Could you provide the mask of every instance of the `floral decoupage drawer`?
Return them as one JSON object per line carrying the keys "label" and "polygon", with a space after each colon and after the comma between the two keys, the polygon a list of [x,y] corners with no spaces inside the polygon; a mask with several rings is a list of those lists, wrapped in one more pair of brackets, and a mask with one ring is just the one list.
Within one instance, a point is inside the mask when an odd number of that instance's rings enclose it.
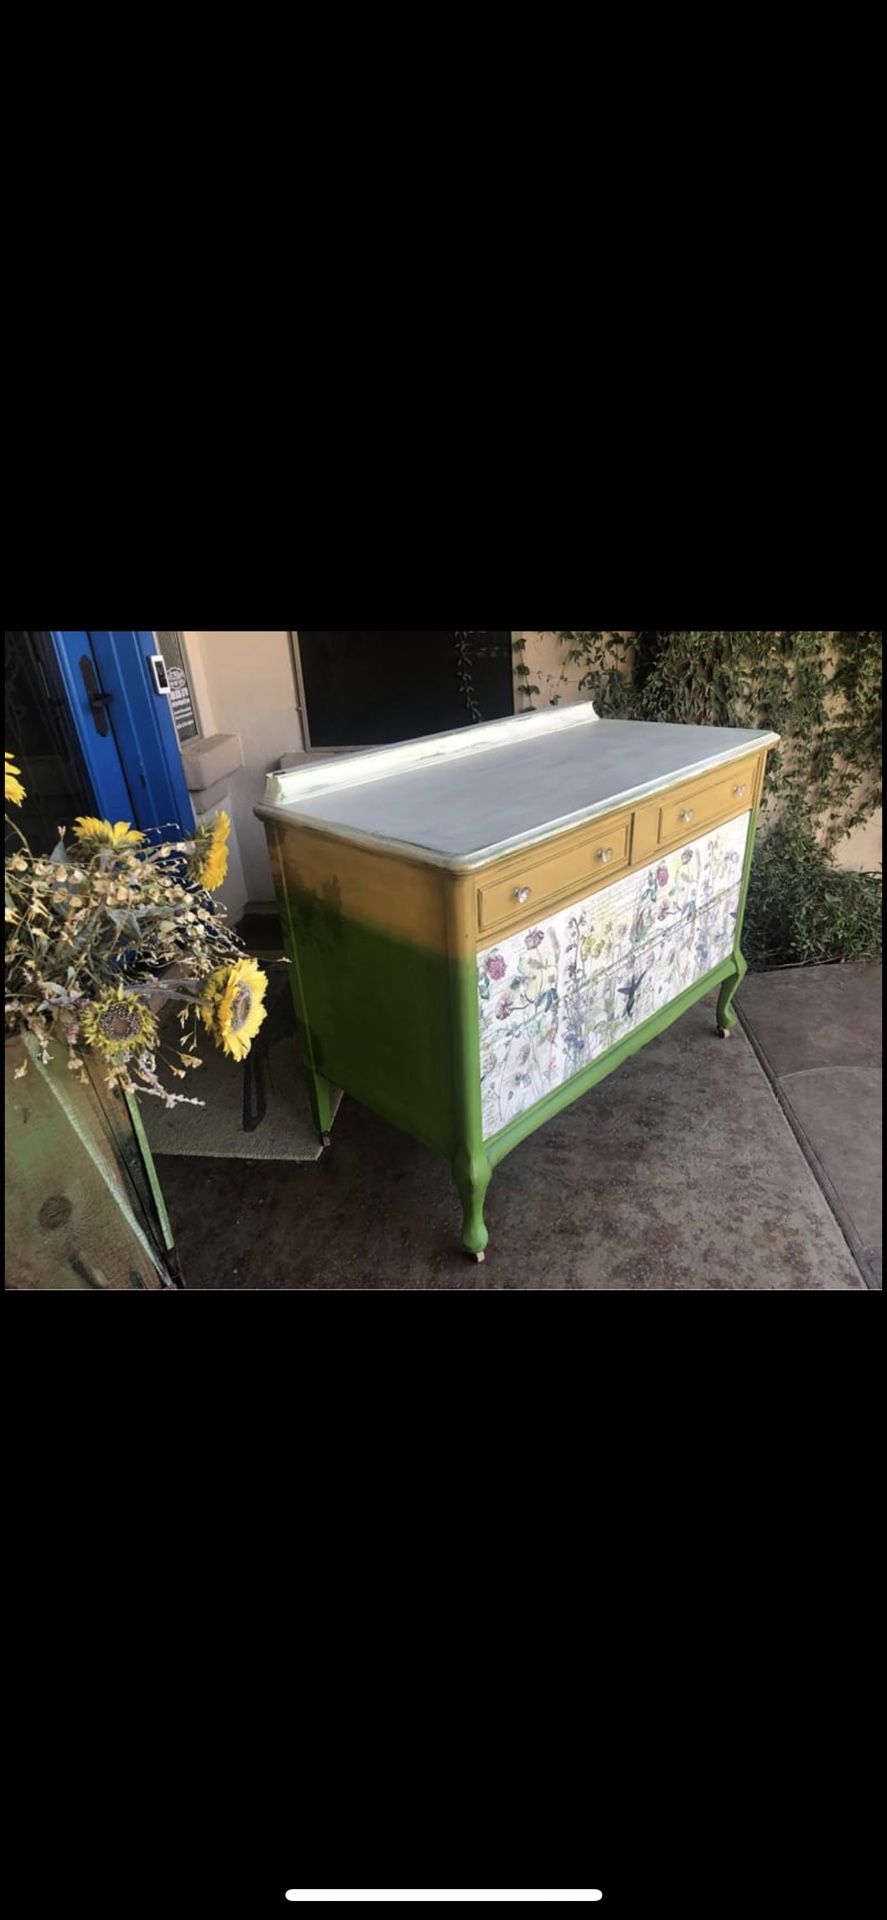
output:
{"label": "floral decoupage drawer", "polygon": [[484,1139],[488,1139],[587,1066],[710,971],[733,951],[750,815],[745,814],[588,898],[547,917],[480,954],[478,963]]}

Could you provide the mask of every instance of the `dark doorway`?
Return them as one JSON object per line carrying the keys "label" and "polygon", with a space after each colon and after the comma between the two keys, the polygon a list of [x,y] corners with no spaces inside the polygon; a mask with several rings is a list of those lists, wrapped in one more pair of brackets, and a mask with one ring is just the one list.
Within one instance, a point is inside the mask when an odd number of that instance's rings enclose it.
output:
{"label": "dark doorway", "polygon": [[21,807],[8,809],[35,852],[49,854],[58,842],[61,826],[70,833],[75,817],[96,812],[93,793],[82,761],[53,647],[47,633],[7,631],[5,673],[5,749],[20,768],[26,798]]}
{"label": "dark doorway", "polygon": [[515,709],[511,631],[299,631],[297,636],[309,744],[313,747],[355,747],[396,742],[512,715]]}

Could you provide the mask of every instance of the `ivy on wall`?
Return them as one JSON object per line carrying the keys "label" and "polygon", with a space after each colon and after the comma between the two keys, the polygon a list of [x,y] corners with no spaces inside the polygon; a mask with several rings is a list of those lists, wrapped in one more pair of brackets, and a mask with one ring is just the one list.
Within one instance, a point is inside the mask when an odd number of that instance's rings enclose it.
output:
{"label": "ivy on wall", "polygon": [[471,721],[476,724],[482,721],[483,715],[475,692],[473,644],[480,630],[459,630],[454,632],[455,655],[457,676],[463,701]]}
{"label": "ivy on wall", "polygon": [[769,758],[768,794],[798,804],[808,817],[821,822],[820,840],[829,848],[881,806],[881,728],[882,632],[856,630],[843,632],[779,631],[639,632],[627,637],[609,633],[565,632],[560,635],[570,658],[586,668],[580,685],[595,695],[600,713],[657,721],[770,728],[782,735],[782,747]]}
{"label": "ivy on wall", "polygon": [[631,635],[570,631],[559,633],[570,660],[584,668],[581,688],[591,692],[600,713],[642,720],[768,728],[782,735],[782,746],[769,757],[766,800],[777,803],[756,854],[746,918],[745,951],[753,966],[878,959],[881,951],[881,882],[873,875],[841,872],[830,855],[838,840],[871,817],[882,802],[881,749],[882,632],[869,630],[793,631],[637,632]]}
{"label": "ivy on wall", "polygon": [[525,703],[521,711],[534,711],[533,699],[541,694],[539,686],[532,681],[531,669],[526,662],[525,656],[527,643],[525,637],[513,637],[512,647],[515,658],[515,674],[518,693]]}

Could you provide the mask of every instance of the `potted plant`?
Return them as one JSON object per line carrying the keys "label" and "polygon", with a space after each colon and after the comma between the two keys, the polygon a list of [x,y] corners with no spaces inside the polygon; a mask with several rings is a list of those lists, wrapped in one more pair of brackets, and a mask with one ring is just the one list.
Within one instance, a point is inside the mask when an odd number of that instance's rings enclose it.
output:
{"label": "potted plant", "polygon": [[[227,924],[225,909],[212,898],[226,876],[230,822],[223,812],[182,840],[152,844],[128,823],[78,817],[70,845],[63,831],[51,856],[36,855],[8,812],[5,874],[6,972],[7,1282],[17,1286],[152,1287],[175,1284],[178,1277],[170,1225],[138,1107],[139,1095],[200,1105],[200,1099],[180,1087],[199,1066],[198,1022],[235,1061],[244,1060],[265,1017],[266,977]],[[5,799],[16,807],[25,798],[19,767],[5,754]],[[168,1000],[180,1003],[174,1043],[162,1039],[158,1013]]]}

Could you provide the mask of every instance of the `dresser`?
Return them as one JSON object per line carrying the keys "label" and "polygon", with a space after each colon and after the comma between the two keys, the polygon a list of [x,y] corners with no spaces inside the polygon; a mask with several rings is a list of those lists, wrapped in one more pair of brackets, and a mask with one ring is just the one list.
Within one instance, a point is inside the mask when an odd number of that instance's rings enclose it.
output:
{"label": "dresser", "polygon": [[605,1077],[714,987],[720,987],[715,1026],[724,1038],[735,1024],[732,1001],[746,969],[739,942],[768,751],[780,743],[772,732],[606,720],[586,704],[501,721],[270,774],[258,814],[265,824],[315,1124],[328,1144],[331,1088],[339,1087],[449,1159],[462,1200],[464,1248],[480,1261],[489,1242],[483,1207],[493,1170],[514,1146]]}

